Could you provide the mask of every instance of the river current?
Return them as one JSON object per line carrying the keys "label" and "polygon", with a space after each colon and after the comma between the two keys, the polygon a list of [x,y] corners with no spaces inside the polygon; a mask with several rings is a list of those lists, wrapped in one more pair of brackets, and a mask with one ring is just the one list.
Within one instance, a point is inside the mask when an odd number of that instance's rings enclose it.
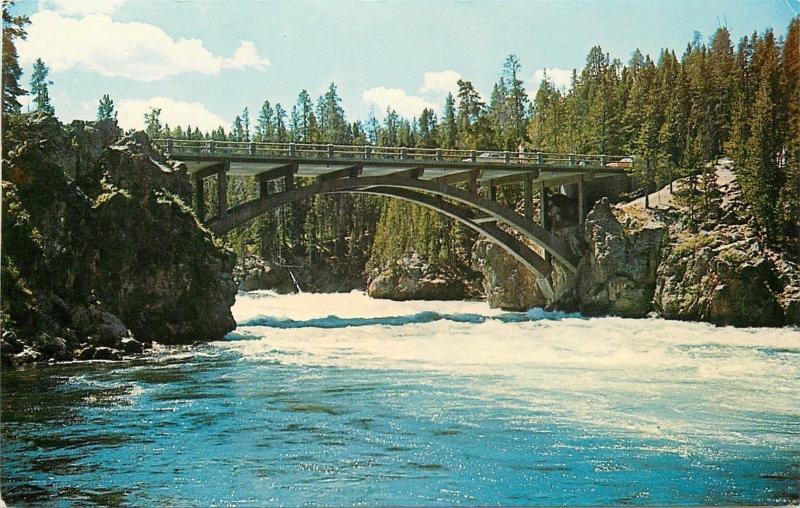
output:
{"label": "river current", "polygon": [[335,505],[728,504],[800,503],[800,331],[793,329],[743,329],[651,319],[593,318],[534,310],[524,313],[501,312],[476,302],[393,302],[370,299],[361,293],[278,295],[268,292],[240,294],[233,311],[239,327],[221,342],[180,348],[161,347],[150,357],[125,361],[45,365],[2,371],[2,497],[9,506],[87,504],[261,506]]}

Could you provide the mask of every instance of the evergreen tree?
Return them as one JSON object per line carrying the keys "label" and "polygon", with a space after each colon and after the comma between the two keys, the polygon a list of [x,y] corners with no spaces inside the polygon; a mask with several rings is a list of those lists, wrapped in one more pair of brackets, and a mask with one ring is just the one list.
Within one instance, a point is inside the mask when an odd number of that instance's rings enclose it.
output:
{"label": "evergreen tree", "polygon": [[246,136],[243,121],[240,115],[237,115],[234,120],[231,130],[230,136],[230,140],[239,142],[244,141]]}
{"label": "evergreen tree", "polygon": [[243,111],[241,116],[242,132],[242,137],[239,141],[245,141],[250,142],[250,129],[249,110],[246,106]]}
{"label": "evergreen tree", "polygon": [[273,109],[268,101],[264,101],[260,110],[255,131],[255,140],[261,142],[269,142],[273,141],[274,131],[274,120],[275,114]]}
{"label": "evergreen tree", "polygon": [[162,126],[160,120],[161,108],[151,107],[149,112],[144,115],[147,136],[153,139],[158,138],[162,131]]}
{"label": "evergreen tree", "polygon": [[27,39],[27,34],[24,27],[31,22],[28,17],[21,15],[13,16],[10,11],[14,3],[10,0],[3,0],[2,72],[3,97],[2,95],[3,113],[19,113],[21,108],[18,98],[28,92],[20,86],[22,71],[18,62],[18,55],[15,42],[18,39]]}
{"label": "evergreen tree", "polygon": [[455,100],[452,93],[448,92],[445,100],[442,123],[441,127],[439,131],[441,135],[441,145],[445,148],[456,148],[457,130],[455,112]]}
{"label": "evergreen tree", "polygon": [[100,121],[105,120],[112,119],[116,121],[117,117],[117,113],[115,110],[114,102],[107,93],[100,99],[97,112],[97,120]]}
{"label": "evergreen tree", "polygon": [[33,101],[36,107],[36,111],[53,116],[55,111],[50,99],[49,90],[49,85],[54,83],[47,79],[49,70],[41,59],[38,57],[34,63],[31,78],[30,86],[33,97]]}
{"label": "evergreen tree", "polygon": [[505,149],[514,150],[518,143],[525,138],[527,122],[526,113],[529,103],[528,97],[523,82],[519,77],[521,70],[521,65],[517,56],[512,54],[508,56],[503,66],[502,88],[505,93],[504,99],[506,112],[508,116],[504,130],[503,141]]}

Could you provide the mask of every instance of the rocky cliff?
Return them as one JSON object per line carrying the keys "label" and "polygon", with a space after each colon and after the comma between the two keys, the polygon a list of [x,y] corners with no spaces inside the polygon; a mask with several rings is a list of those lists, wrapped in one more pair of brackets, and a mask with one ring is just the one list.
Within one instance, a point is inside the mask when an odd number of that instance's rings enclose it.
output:
{"label": "rocky cliff", "polygon": [[556,266],[551,280],[556,296],[549,299],[539,291],[534,278],[515,260],[494,246],[481,248],[475,253],[484,274],[487,299],[492,306],[515,310],[533,306],[567,310],[578,310],[589,315],[609,314],[630,317],[643,317],[654,313],[668,319],[699,320],[721,325],[752,326],[800,325],[800,263],[785,253],[766,247],[748,224],[746,209],[734,174],[724,167],[719,167],[721,177],[719,189],[722,195],[719,219],[690,227],[688,219],[689,211],[680,205],[664,190],[668,198],[663,205],[655,209],[645,209],[641,200],[612,206],[605,198],[598,201],[588,215],[582,230],[569,229],[569,223],[556,222],[557,232],[567,238],[581,256],[577,274],[570,274]]}
{"label": "rocky cliff", "polygon": [[75,123],[65,128],[54,119],[33,113],[12,118],[4,135],[3,157],[2,262],[2,355],[5,362],[77,358],[112,359],[126,352],[138,352],[151,342],[182,343],[219,338],[235,327],[230,310],[237,290],[231,274],[236,257],[222,246],[198,223],[186,204],[191,188],[184,169],[165,164],[142,133],[119,139],[114,123]]}

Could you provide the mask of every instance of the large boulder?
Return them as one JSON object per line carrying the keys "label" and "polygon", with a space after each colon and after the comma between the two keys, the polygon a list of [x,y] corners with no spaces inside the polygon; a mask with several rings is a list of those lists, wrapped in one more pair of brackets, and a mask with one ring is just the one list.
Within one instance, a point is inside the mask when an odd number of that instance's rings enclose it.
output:
{"label": "large boulder", "polygon": [[667,229],[663,222],[644,210],[613,208],[607,199],[602,199],[595,204],[585,220],[585,232],[588,251],[579,264],[577,288],[577,297],[581,310],[588,314],[601,314],[608,313],[629,317],[642,317],[650,313],[656,282],[656,271],[660,262],[662,245],[667,236]]}
{"label": "large boulder", "polygon": [[426,262],[417,253],[404,255],[395,262],[374,270],[369,275],[367,290],[370,297],[397,300],[446,300],[463,299],[468,296],[468,286],[462,277]]}
{"label": "large boulder", "polygon": [[269,289],[281,294],[293,293],[297,292],[297,287],[288,268],[280,266],[276,263],[267,261],[260,257],[256,256],[245,256],[244,267],[239,264],[234,269],[234,279],[238,282],[240,290],[247,291]]}
{"label": "large boulder", "polygon": [[483,274],[483,285],[487,301],[492,308],[499,308],[512,311],[523,311],[535,307],[545,307],[550,303],[538,284],[536,275],[527,267],[518,261],[502,248],[492,242],[482,239],[475,245],[475,256],[478,268]]}

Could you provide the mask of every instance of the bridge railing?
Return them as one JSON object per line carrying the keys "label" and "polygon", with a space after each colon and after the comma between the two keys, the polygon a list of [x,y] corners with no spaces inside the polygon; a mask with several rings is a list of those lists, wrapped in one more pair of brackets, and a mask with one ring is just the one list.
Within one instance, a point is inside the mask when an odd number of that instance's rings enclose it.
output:
{"label": "bridge railing", "polygon": [[632,156],[564,153],[555,153],[536,151],[515,152],[511,151],[400,147],[342,145],[336,144],[254,142],[242,142],[230,141],[154,139],[153,143],[163,150],[168,156],[192,155],[268,157],[361,160],[405,160],[423,162],[471,162],[482,165],[489,164],[524,164],[542,166],[557,166],[596,167],[626,169],[634,167],[635,160]]}

